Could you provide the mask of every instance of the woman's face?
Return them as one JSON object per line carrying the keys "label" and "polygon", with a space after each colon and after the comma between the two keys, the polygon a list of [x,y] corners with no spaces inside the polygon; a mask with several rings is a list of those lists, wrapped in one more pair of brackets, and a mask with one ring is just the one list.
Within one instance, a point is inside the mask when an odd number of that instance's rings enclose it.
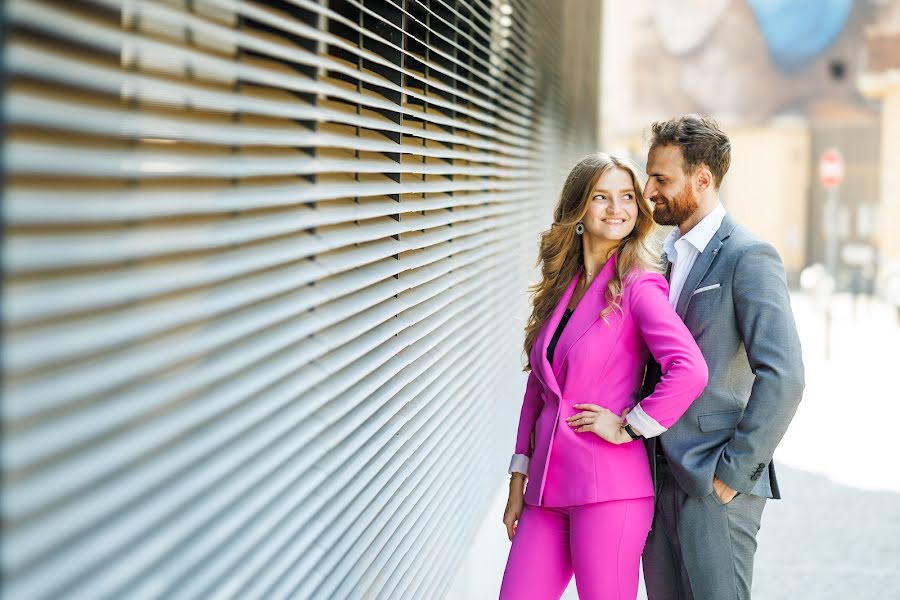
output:
{"label": "woman's face", "polygon": [[583,220],[586,233],[603,241],[618,242],[630,234],[635,226],[639,210],[637,203],[637,196],[631,176],[627,171],[617,168],[612,168],[605,172],[598,180],[592,192],[588,210]]}

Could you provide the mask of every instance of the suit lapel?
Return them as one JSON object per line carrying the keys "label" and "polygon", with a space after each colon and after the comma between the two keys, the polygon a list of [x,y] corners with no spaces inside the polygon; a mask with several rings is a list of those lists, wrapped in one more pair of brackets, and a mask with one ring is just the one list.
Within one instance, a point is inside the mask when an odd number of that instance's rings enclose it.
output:
{"label": "suit lapel", "polygon": [[683,321],[691,297],[708,271],[719,251],[735,226],[734,220],[727,213],[719,228],[703,251],[697,258],[685,281],[676,305],[676,311]]}
{"label": "suit lapel", "polygon": [[[544,324],[533,346],[538,352],[537,356],[532,354],[530,361],[533,368],[537,365],[540,377],[549,388],[561,398],[561,392],[555,376],[547,358],[547,348],[577,285],[582,269],[579,269],[560,298],[552,314]],[[555,351],[559,352],[559,341]]]}
{"label": "suit lapel", "polygon": [[[615,272],[615,262],[616,258],[614,254],[607,262],[591,283],[588,289],[580,300],[559,338],[554,354],[554,366],[552,370],[555,378],[558,378],[570,349],[599,318],[600,313],[606,305],[605,292],[608,284]],[[566,303],[564,307],[568,305],[568,298]]]}

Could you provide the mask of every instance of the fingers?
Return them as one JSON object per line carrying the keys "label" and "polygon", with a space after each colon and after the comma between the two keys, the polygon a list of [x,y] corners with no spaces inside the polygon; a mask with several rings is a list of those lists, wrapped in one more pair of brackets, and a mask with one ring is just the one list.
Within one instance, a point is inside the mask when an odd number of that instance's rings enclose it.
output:
{"label": "fingers", "polygon": [[629,413],[632,409],[631,407],[626,407],[622,412],[620,416],[624,419]]}
{"label": "fingers", "polygon": [[580,418],[588,417],[592,417],[596,416],[596,413],[592,412],[580,412],[566,418],[568,419],[565,420],[569,421]]}
{"label": "fingers", "polygon": [[515,515],[511,513],[507,513],[504,517],[503,521],[507,531],[508,538],[511,542],[514,536],[517,524],[517,519]]}
{"label": "fingers", "polygon": [[609,412],[608,409],[599,406],[595,404],[576,404],[572,406],[577,409],[587,410],[597,412]]}

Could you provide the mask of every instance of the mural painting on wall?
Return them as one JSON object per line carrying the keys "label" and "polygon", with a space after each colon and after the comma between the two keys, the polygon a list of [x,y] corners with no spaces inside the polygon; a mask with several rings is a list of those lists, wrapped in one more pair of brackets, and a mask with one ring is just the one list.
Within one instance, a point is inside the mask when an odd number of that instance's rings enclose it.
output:
{"label": "mural painting on wall", "polygon": [[873,8],[866,3],[854,3],[848,0],[651,0],[652,35],[642,35],[636,46],[636,65],[645,67],[635,70],[637,98],[651,114],[660,109],[666,114],[692,111],[741,116],[742,120],[761,121],[779,113],[804,112],[816,101],[827,100],[846,105],[867,106],[854,85],[857,51],[862,41],[863,27],[873,19]]}

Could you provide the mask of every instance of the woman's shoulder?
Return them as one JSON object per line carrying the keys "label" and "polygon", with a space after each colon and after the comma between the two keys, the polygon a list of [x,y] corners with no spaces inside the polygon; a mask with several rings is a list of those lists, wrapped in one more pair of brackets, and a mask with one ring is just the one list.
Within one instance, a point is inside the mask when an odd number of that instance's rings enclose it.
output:
{"label": "woman's shoulder", "polygon": [[651,269],[635,268],[625,279],[623,290],[626,300],[633,309],[636,303],[641,304],[648,302],[655,303],[657,297],[668,299],[669,293],[669,285],[663,275]]}
{"label": "woman's shoulder", "polygon": [[662,286],[667,290],[669,285],[662,274],[654,270],[641,267],[634,267],[624,279],[624,289],[648,286]]}

